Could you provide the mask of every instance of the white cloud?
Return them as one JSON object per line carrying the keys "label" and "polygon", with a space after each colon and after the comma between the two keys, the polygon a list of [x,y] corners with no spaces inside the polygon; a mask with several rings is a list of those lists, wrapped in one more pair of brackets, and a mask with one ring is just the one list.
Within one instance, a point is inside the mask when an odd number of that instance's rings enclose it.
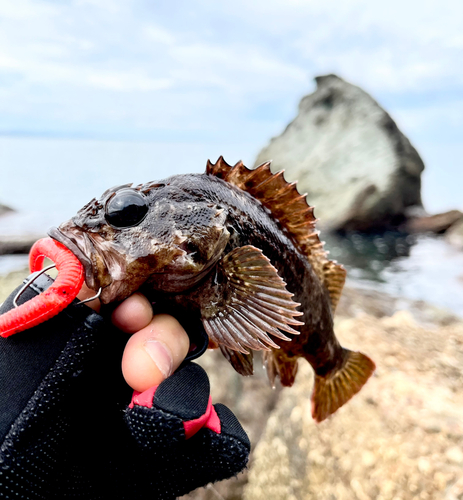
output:
{"label": "white cloud", "polygon": [[159,26],[152,24],[148,24],[141,29],[146,38],[150,42],[154,42],[163,44],[168,45],[172,45],[176,42],[176,37],[169,31]]}
{"label": "white cloud", "polygon": [[366,83],[378,91],[398,91],[442,88],[448,77],[463,82],[463,71],[460,64],[462,39],[461,30],[463,15],[463,3],[453,0],[415,2],[404,0],[391,0],[387,2],[373,2],[366,0],[287,1],[283,0],[247,1],[239,0],[226,5],[226,15],[259,34],[270,34],[267,38],[280,37],[291,58],[302,63],[306,62],[313,72],[337,71],[354,80]]}
{"label": "white cloud", "polygon": [[11,21],[38,20],[46,16],[54,16],[59,10],[55,5],[44,2],[36,2],[32,0],[3,0],[0,3],[0,16],[2,19]]}
{"label": "white cloud", "polygon": [[[463,75],[460,58],[463,41],[460,24],[463,13],[463,3],[452,0],[415,2],[395,0],[383,3],[366,0],[241,0],[225,3],[210,0],[174,1],[168,10],[160,4],[143,0],[78,0],[68,3],[50,3],[43,0],[3,0],[0,4],[0,92],[4,128],[9,116],[13,123],[52,123],[72,129],[74,123],[81,129],[87,126],[154,127],[172,127],[180,130],[201,129],[206,133],[229,132],[233,120],[237,130],[257,130],[256,122],[268,133],[284,126],[302,93],[309,91],[309,79],[319,73],[335,72],[366,89],[381,102],[383,96],[432,95],[461,88]],[[452,105],[443,107],[438,119],[451,122]],[[421,120],[432,119],[436,115],[423,105]],[[419,121],[409,119],[412,134]],[[449,91],[446,102],[452,101]]]}
{"label": "white cloud", "polygon": [[195,44],[186,44],[175,47],[169,53],[177,63],[177,67],[182,69],[176,73],[183,85],[194,84],[200,84],[204,86],[217,86],[229,92],[242,95],[259,91],[266,91],[285,90],[288,81],[301,82],[306,81],[306,72],[295,64],[276,58],[264,48],[256,47],[248,47],[241,43],[216,45],[201,43]]}
{"label": "white cloud", "polygon": [[164,78],[155,79],[139,74],[131,74],[116,72],[100,73],[96,72],[88,75],[85,81],[89,85],[104,89],[127,92],[138,91],[154,91],[167,89],[172,86],[171,80]]}

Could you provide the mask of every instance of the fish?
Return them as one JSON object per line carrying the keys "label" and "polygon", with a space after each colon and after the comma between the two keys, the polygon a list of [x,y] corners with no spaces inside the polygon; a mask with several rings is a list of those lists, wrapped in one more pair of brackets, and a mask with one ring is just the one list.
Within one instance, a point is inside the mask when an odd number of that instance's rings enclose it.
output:
{"label": "fish", "polygon": [[49,235],[76,256],[83,266],[86,285],[96,291],[101,289],[100,299],[103,304],[120,302],[136,291],[142,291],[153,301],[160,301],[200,320],[209,338],[210,347],[219,348],[236,371],[245,376],[253,374],[253,351],[261,351],[271,385],[278,377],[283,386],[291,386],[295,381],[299,358],[304,358],[315,371],[313,392],[311,398],[313,419],[318,422],[325,420],[360,390],[375,370],[375,364],[367,355],[342,347],[334,334],[333,317],[347,275],[343,266],[329,259],[317,232],[314,211],[296,185],[285,180],[283,171],[272,173],[269,161],[254,169],[247,168],[241,161],[231,166],[221,156],[215,164],[207,161],[206,173],[175,175],[164,180],[137,185],[127,184],[109,189],[83,207],[72,219],[49,231]]}

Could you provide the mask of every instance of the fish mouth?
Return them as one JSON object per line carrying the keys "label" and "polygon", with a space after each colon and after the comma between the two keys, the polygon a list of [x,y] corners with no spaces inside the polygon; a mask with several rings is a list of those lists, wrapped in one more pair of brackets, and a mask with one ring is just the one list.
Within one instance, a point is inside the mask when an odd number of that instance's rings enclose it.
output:
{"label": "fish mouth", "polygon": [[[98,288],[95,281],[93,266],[92,262],[87,255],[91,255],[92,249],[94,252],[93,244],[83,231],[67,236],[60,229],[53,227],[48,231],[48,235],[65,246],[74,254],[84,267],[86,285],[90,288],[94,290]],[[85,248],[84,252],[81,247]]]}

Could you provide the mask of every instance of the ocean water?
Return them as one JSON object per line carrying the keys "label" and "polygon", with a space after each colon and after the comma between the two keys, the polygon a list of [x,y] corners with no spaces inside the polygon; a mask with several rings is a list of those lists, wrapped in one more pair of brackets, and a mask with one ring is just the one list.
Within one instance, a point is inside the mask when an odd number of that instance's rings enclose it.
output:
{"label": "ocean water", "polygon": [[345,266],[348,272],[347,282],[359,287],[386,292],[393,296],[417,300],[423,300],[435,305],[452,311],[463,318],[463,251],[447,243],[443,236],[428,235],[410,236],[389,232],[383,235],[375,235],[369,236],[354,234],[347,238],[340,238],[330,235],[326,237],[326,247],[330,252],[330,256]]}
{"label": "ocean water", "polygon": [[[252,165],[259,149],[255,144],[244,144],[188,143],[121,142],[10,137],[0,137],[0,202],[14,208],[17,212],[0,217],[0,235],[30,233],[35,235],[46,234],[47,229],[69,218],[93,197],[97,197],[109,187],[131,182],[138,183],[161,179],[171,175],[192,172],[203,172],[208,158],[214,161],[222,154],[230,164],[242,159],[247,165]],[[426,301],[451,310],[463,317],[463,252],[448,245],[442,237],[405,237],[399,234],[389,233],[384,235],[368,237],[357,235],[344,239],[323,235],[332,256],[348,268],[348,283],[387,292],[396,296]],[[0,275],[27,264],[26,256],[0,256]]]}
{"label": "ocean water", "polygon": [[242,144],[238,145],[228,144],[224,147],[219,144],[132,142],[127,141],[67,140],[13,137],[0,137],[0,202],[18,210],[21,214],[21,219],[1,221],[0,232],[32,231],[36,228],[58,223],[70,217],[93,197],[98,197],[109,187],[132,182],[136,184],[153,180],[159,180],[171,175],[204,171],[207,159],[214,161],[222,154],[229,163],[241,160],[252,164],[257,153],[256,145]]}

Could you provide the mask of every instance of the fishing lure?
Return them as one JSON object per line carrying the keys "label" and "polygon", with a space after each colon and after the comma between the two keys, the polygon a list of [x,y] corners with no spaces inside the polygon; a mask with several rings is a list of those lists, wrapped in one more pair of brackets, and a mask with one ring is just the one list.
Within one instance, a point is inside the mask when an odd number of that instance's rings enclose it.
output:
{"label": "fishing lure", "polygon": [[44,238],[37,241],[30,250],[29,259],[29,265],[31,273],[38,272],[42,269],[44,259],[48,258],[54,262],[58,272],[58,277],[46,291],[0,316],[0,336],[6,337],[33,327],[55,316],[69,305],[76,297],[82,287],[84,279],[84,269],[81,263],[70,250],[57,241],[50,238]]}

